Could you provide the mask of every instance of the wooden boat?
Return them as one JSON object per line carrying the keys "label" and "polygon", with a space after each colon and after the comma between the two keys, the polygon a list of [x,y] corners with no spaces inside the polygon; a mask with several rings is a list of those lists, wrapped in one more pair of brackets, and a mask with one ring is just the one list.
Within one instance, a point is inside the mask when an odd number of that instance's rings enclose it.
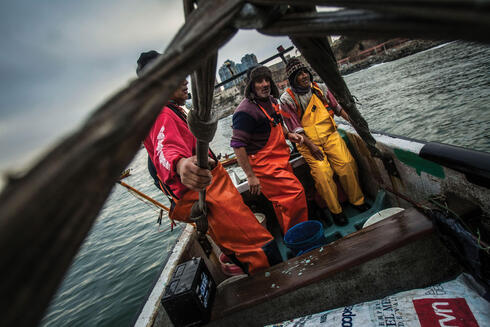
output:
{"label": "wooden boat", "polygon": [[[353,128],[342,127],[357,160],[364,190],[374,201],[379,191],[386,190],[386,204],[404,207],[404,211],[364,229],[359,230],[302,256],[290,259],[261,273],[222,286],[214,303],[211,325],[258,325],[383,296],[399,290],[424,286],[447,279],[464,269],[441,243],[430,219],[401,198],[412,198],[418,208],[432,194],[447,198],[443,204],[463,217],[473,216],[472,223],[483,231],[488,222],[490,200],[488,191],[489,169],[488,154],[434,143],[424,143],[404,138],[370,132],[341,76],[325,35],[346,34],[368,37],[386,36],[425,37],[490,42],[488,4],[477,1],[334,1],[312,0],[306,8],[301,0],[210,0],[206,1],[184,0],[186,21],[164,53],[144,75],[128,84],[99,107],[83,126],[66,138],[23,176],[11,179],[0,195],[0,257],[6,269],[0,271],[0,304],[5,311],[0,320],[2,326],[34,326],[38,323],[121,172],[131,161],[156,117],[172,92],[185,77],[193,73],[193,114],[205,122],[209,122],[218,50],[241,28],[255,29],[267,35],[288,35],[311,66],[328,85],[351,118]],[[197,244],[192,227],[188,227],[183,233],[137,321],[136,326],[170,325],[160,303],[165,284],[177,263],[198,256],[203,257],[217,284],[224,280],[214,256],[206,257]],[[207,143],[198,137],[197,155],[199,166],[207,165]],[[292,161],[297,174],[305,182],[309,180],[307,169],[300,157]],[[335,12],[316,12],[315,5],[340,5],[347,9]],[[246,183],[240,183],[238,188],[246,198]]]}
{"label": "wooden boat", "polygon": [[[444,198],[444,204],[463,219],[481,219],[490,212],[490,194],[489,190],[490,154],[437,143],[427,143],[403,137],[379,133],[373,134],[379,146],[392,155],[393,161],[388,169],[382,161],[371,156],[361,139],[350,126],[341,125],[341,131],[359,166],[360,180],[374,207],[366,214],[357,214],[347,208],[350,224],[342,228],[332,225],[325,229],[326,237],[333,242],[253,275],[219,286],[209,326],[260,326],[339,307],[377,299],[405,290],[424,287],[455,277],[465,269],[442,241],[431,218],[403,198],[428,205],[428,199],[435,194]],[[192,226],[188,226],[182,234],[134,326],[171,326],[170,322],[160,302],[162,294],[176,266],[194,257],[203,257],[216,283],[220,284],[229,277],[222,273],[216,253],[207,258],[198,243]],[[376,211],[392,205],[406,209],[368,227],[362,228],[363,223]],[[303,158],[297,157],[291,161],[295,173],[310,193],[313,183]],[[250,203],[247,181],[237,185],[246,202]],[[268,221],[274,221],[273,211],[265,209]],[[271,226],[277,241],[282,236]],[[468,180],[480,180],[480,186]],[[483,225],[489,220],[480,220]],[[262,208],[266,208],[267,204],[262,203]]]}

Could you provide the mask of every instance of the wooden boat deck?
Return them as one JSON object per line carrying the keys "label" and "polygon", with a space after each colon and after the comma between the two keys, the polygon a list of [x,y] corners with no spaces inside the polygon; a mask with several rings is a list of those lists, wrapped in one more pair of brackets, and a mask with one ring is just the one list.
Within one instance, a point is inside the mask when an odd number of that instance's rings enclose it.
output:
{"label": "wooden boat deck", "polygon": [[[249,277],[224,286],[220,289],[214,305],[211,324],[226,325],[234,322],[239,325],[259,325],[265,323],[264,318],[268,323],[291,318],[298,314],[307,314],[328,309],[329,297],[336,295],[334,301],[337,305],[347,305],[363,301],[370,300],[372,296],[387,295],[401,289],[420,287],[425,285],[417,285],[417,274],[427,273],[434,274],[433,278],[424,278],[425,283],[429,280],[442,280],[448,272],[455,273],[459,270],[457,263],[448,260],[449,256],[433,257],[425,256],[427,260],[419,260],[423,253],[411,251],[427,251],[427,245],[433,251],[445,251],[435,236],[427,237],[433,233],[432,221],[414,208],[410,208],[393,216],[350,235],[342,239],[275,266]],[[350,275],[355,281],[349,281],[341,275],[348,273],[366,263],[389,253],[380,269],[372,271],[368,268]],[[309,301],[313,300],[320,305],[289,303],[292,294],[299,292],[312,293],[298,297]],[[263,312],[269,312],[261,317],[261,306],[273,306],[272,299],[278,307],[278,314],[270,316],[270,308]],[[372,284],[363,291],[362,287],[355,295],[351,292],[363,284]],[[393,276],[383,282],[383,274],[389,274],[393,268]],[[338,288],[344,288],[346,299],[339,299],[342,295]],[[433,269],[444,263],[447,269]],[[326,297],[327,307],[318,308],[324,302]],[[422,246],[413,245],[419,240],[423,242]],[[406,259],[411,257],[417,257],[414,262]],[[412,264],[416,272],[410,272]],[[327,278],[331,281],[321,285]],[[341,277],[341,283],[334,277]],[[370,291],[369,288],[374,288],[376,292]],[[233,314],[238,312],[238,318]]]}

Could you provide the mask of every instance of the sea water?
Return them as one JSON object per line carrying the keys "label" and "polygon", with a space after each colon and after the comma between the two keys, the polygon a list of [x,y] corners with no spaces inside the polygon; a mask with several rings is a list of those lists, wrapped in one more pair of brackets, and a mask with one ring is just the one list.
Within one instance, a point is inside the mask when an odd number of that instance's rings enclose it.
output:
{"label": "sea water", "polygon": [[[344,76],[351,93],[358,99],[360,112],[368,122],[371,129],[428,141],[436,141],[490,152],[490,47],[482,45],[459,42],[453,42],[443,46]],[[166,214],[160,227],[156,222],[160,211],[137,199],[120,185],[115,186],[91,231],[81,248],[48,310],[41,325],[46,326],[127,326],[132,323],[159,273],[180,233],[182,225],[171,231]],[[146,169],[147,158],[146,151],[142,149],[129,166],[133,174],[124,181],[168,206],[169,202],[156,188]],[[231,135],[231,116],[220,120],[212,147],[216,153],[231,153],[229,142]]]}

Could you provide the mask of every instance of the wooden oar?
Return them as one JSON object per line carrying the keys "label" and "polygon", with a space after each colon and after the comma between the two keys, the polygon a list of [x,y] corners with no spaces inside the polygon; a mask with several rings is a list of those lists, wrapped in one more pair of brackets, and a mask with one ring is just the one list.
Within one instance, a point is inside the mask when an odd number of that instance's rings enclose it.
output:
{"label": "wooden oar", "polygon": [[170,209],[164,205],[148,196],[140,191],[125,183],[119,180],[119,181],[116,182],[121,185],[134,192],[143,198],[149,201],[155,205],[169,212]]}

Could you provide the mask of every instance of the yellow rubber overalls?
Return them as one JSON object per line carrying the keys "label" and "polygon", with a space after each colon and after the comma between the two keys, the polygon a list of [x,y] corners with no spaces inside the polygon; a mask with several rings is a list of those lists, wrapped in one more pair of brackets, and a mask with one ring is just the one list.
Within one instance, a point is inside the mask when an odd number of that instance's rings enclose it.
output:
{"label": "yellow rubber overalls", "polygon": [[[357,169],[356,163],[349,151],[345,143],[337,131],[337,127],[333,117],[333,111],[328,107],[328,103],[322,101],[315,93],[322,95],[325,99],[322,92],[316,85],[312,85],[312,96],[302,116],[298,116],[306,135],[323,153],[325,159],[321,160],[315,159],[306,145],[301,145],[297,146],[298,150],[305,159],[310,167],[312,176],[315,182],[316,188],[326,203],[330,211],[335,214],[342,212],[342,208],[339,203],[336,184],[333,178],[334,172],[338,175],[340,182],[348,197],[350,203],[354,205],[360,205],[364,203],[364,197],[358,182]],[[290,89],[286,89],[296,104],[298,114],[300,115],[301,109],[299,104],[294,94]]]}

